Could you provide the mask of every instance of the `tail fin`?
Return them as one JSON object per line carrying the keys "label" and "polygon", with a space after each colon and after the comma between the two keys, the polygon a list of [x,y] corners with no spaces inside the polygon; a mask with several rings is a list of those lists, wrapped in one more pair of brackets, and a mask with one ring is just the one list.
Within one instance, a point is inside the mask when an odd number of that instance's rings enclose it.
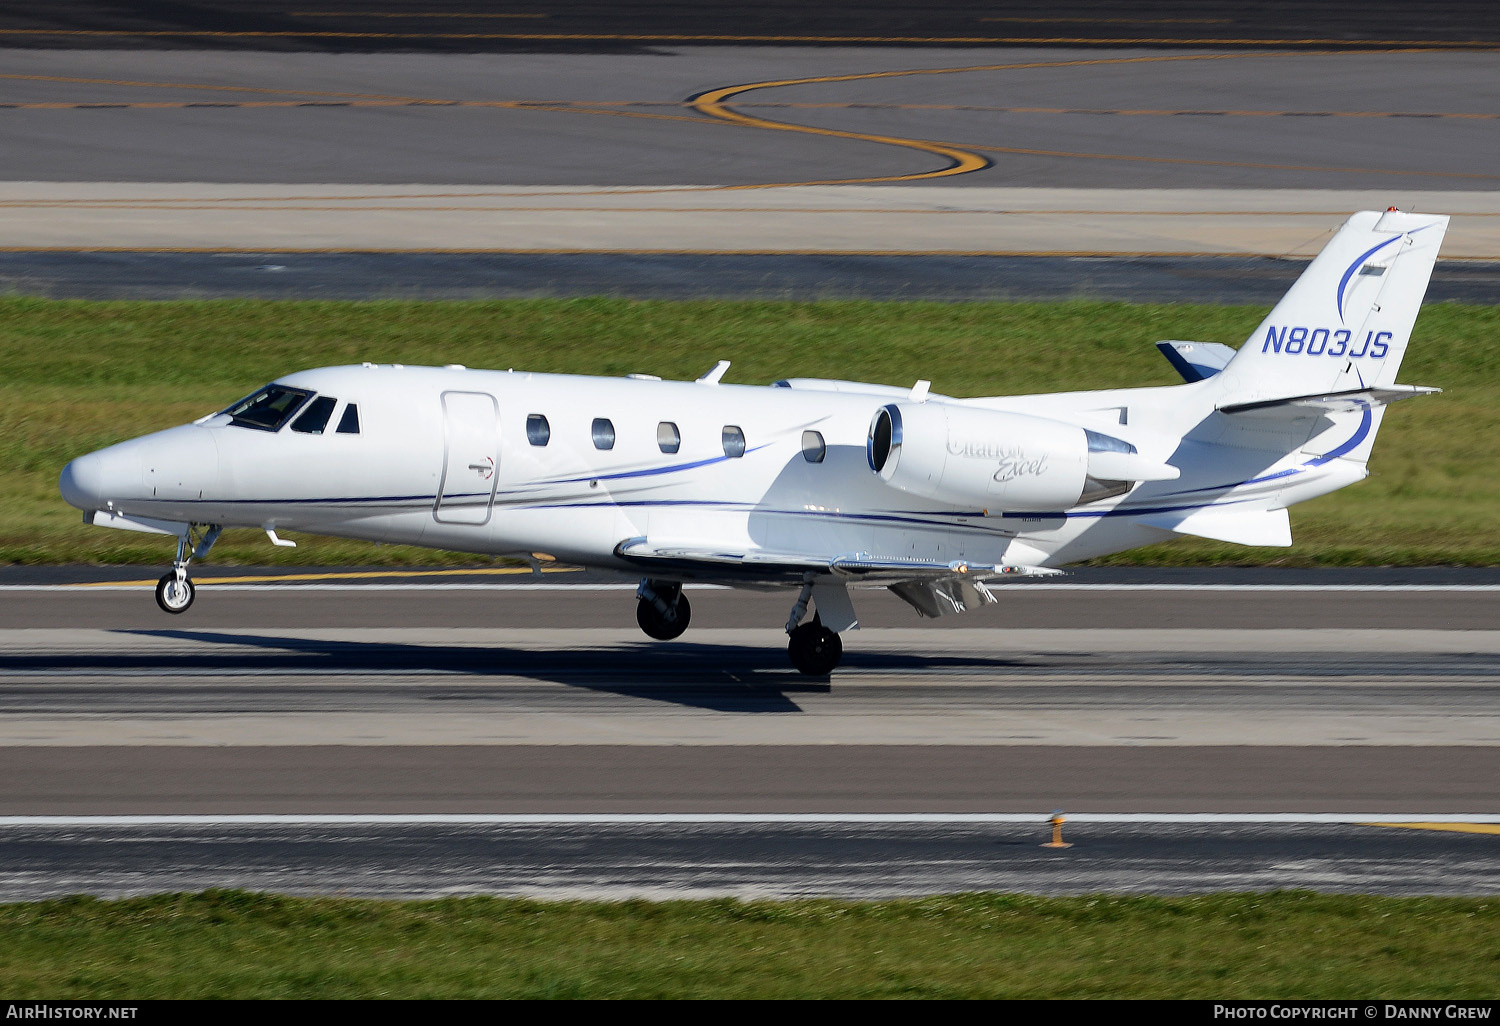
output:
{"label": "tail fin", "polygon": [[1320,253],[1217,377],[1225,391],[1221,406],[1250,404],[1323,393],[1349,392],[1394,384],[1449,219],[1446,215],[1410,214],[1391,209],[1385,212],[1367,211],[1354,214]]}

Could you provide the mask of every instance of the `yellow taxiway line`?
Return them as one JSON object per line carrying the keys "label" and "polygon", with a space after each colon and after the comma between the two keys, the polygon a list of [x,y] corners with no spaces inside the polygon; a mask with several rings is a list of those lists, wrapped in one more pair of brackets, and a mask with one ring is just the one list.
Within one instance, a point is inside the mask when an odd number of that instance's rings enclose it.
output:
{"label": "yellow taxiway line", "polygon": [[1435,822],[1373,822],[1365,825],[1414,829],[1500,835],[1500,824],[1492,823],[1457,823]]}

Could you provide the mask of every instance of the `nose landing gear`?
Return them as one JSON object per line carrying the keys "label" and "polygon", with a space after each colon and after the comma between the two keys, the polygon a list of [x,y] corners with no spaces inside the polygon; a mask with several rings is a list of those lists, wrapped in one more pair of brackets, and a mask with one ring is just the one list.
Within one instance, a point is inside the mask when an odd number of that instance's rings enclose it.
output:
{"label": "nose landing gear", "polygon": [[179,614],[186,611],[195,599],[195,586],[186,576],[185,566],[168,573],[161,578],[157,584],[155,591],[156,602],[163,611],[174,614]]}
{"label": "nose landing gear", "polygon": [[691,607],[678,582],[659,581],[643,579],[638,589],[637,621],[642,631],[655,640],[672,640],[682,635],[689,625],[691,614]]}
{"label": "nose landing gear", "polygon": [[[193,558],[203,558],[215,543],[223,528],[215,525],[186,525],[179,536],[177,552],[172,569],[158,581],[155,591],[156,602],[163,611],[173,614],[183,613],[191,606],[195,598],[196,589],[187,574],[187,568]],[[195,543],[194,538],[195,527],[201,532]]]}

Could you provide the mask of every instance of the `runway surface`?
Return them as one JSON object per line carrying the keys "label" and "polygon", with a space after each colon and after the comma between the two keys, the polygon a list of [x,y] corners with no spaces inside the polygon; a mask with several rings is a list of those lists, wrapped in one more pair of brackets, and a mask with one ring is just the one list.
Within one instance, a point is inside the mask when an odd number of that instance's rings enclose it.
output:
{"label": "runway surface", "polygon": [[[1397,893],[1497,893],[1499,579],[1459,572],[1118,577],[1017,590],[983,613],[923,625],[887,593],[861,594],[844,666],[830,681],[800,677],[785,662],[786,595],[694,589],[695,626],[679,644],[648,643],[633,630],[630,585],[561,576],[254,579],[204,568],[194,610],[170,619],[151,605],[148,570],[0,571],[0,817],[0,899],[225,886],[400,896],[477,891],[547,896],[889,894],[961,889],[1153,892],[1294,887]],[[373,2],[332,16],[260,3],[0,10],[0,284],[24,293],[91,296],[866,295],[954,299],[1067,295],[1265,303],[1351,209],[1395,205],[1456,214],[1444,255],[1433,297],[1492,303],[1500,247],[1500,35],[1491,5],[1461,5],[1442,18],[1382,0],[1353,14],[1315,5],[1163,3],[1122,12],[993,4],[827,8],[555,4],[540,12],[471,4],[461,25],[430,4]],[[571,822],[338,820],[345,813],[488,816],[572,813]],[[1048,813],[1068,812],[1072,849],[1041,849]],[[1263,817],[1256,822],[1171,820],[1186,813]],[[252,822],[225,816],[297,813],[313,820]],[[621,822],[600,816],[694,816],[693,820]],[[1413,817],[1435,828],[1364,824]],[[169,816],[122,825],[100,816]]]}
{"label": "runway surface", "polygon": [[[1486,571],[1249,572],[1105,571],[1091,584],[1018,585],[997,608],[919,626],[883,591],[856,597],[866,629],[847,635],[847,661],[831,680],[805,678],[786,667],[777,623],[790,596],[694,588],[695,625],[681,643],[651,643],[628,629],[630,587],[564,573],[527,588],[515,575],[430,574],[403,580],[302,572],[277,585],[266,572],[202,573],[198,604],[180,619],[157,612],[136,568],[106,572],[41,569],[0,574],[0,817],[0,860],[0,898],[37,897],[80,889],[105,894],[224,885],[395,896],[467,892],[602,896],[688,894],[873,896],[988,887],[1062,894],[1101,889],[1163,893],[1297,886],[1392,893],[1496,893],[1500,767],[1495,694],[1500,668],[1500,579]],[[1049,812],[1078,816],[1071,850],[1040,849]],[[1435,829],[1360,825],[1390,818],[1463,820]],[[461,822],[391,821],[387,816],[469,816]],[[1173,822],[1186,813],[1259,819]],[[312,816],[299,824],[223,817]],[[1125,824],[1089,820],[1104,813],[1145,817]],[[121,825],[97,816],[169,816]],[[574,818],[541,822],[505,818],[541,814]],[[610,817],[688,816],[662,823]],[[849,813],[897,820],[840,822]]]}

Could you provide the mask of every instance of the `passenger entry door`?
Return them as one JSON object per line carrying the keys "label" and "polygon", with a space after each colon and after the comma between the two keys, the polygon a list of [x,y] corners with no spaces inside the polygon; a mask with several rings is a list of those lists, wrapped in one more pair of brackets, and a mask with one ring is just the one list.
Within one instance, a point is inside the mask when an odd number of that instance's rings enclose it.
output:
{"label": "passenger entry door", "polygon": [[444,464],[433,513],[435,520],[444,523],[480,525],[488,523],[498,483],[499,444],[497,403],[493,396],[484,393],[449,391],[442,394],[444,429]]}

